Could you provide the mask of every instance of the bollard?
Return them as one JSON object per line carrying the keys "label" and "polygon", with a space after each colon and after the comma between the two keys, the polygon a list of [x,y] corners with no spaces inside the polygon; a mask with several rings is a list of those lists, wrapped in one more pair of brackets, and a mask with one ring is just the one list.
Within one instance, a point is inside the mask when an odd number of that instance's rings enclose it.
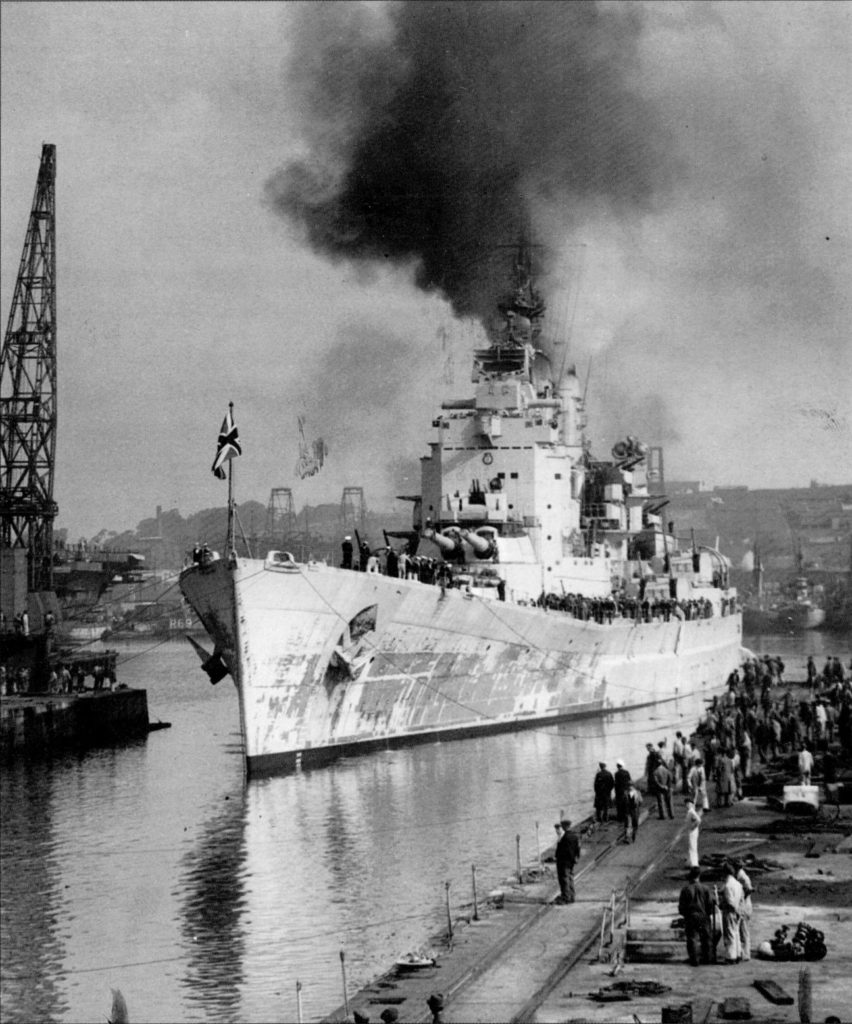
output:
{"label": "bollard", "polygon": [[521,865],[520,850],[520,842],[521,838],[520,834],[516,834],[516,857],[517,871],[519,884],[523,884],[523,877]]}
{"label": "bollard", "polygon": [[472,879],[473,901],[473,920],[479,920],[477,898],[476,875],[476,869],[475,865],[472,865]]}
{"label": "bollard", "polygon": [[296,984],[297,1020],[298,1024],[303,1024],[302,1001],[301,993],[302,987],[301,982],[297,979]]}
{"label": "bollard", "polygon": [[450,906],[449,894],[450,886],[450,882],[446,880],[445,885],[446,908],[448,924],[448,937],[450,942],[452,942],[453,936],[453,927]]}
{"label": "bollard", "polygon": [[347,989],[345,963],[345,953],[341,949],[340,954],[342,977],[344,1004],[344,1008],[345,1016],[349,1019],[350,1013]]}

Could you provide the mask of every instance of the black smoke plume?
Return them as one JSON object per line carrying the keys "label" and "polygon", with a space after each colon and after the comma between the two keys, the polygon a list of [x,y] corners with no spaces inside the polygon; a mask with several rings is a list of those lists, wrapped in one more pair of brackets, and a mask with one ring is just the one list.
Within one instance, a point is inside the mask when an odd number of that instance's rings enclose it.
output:
{"label": "black smoke plume", "polygon": [[390,5],[380,10],[347,4],[304,5],[297,17],[289,86],[301,112],[308,155],[283,167],[267,184],[267,198],[277,210],[302,227],[313,249],[335,260],[412,262],[419,287],[446,295],[458,315],[488,316],[494,305],[494,255],[525,235],[556,248],[592,204],[599,215],[602,204],[619,217],[650,209],[676,170],[667,152],[667,126],[635,88],[643,13],[639,6],[574,3],[413,2]]}

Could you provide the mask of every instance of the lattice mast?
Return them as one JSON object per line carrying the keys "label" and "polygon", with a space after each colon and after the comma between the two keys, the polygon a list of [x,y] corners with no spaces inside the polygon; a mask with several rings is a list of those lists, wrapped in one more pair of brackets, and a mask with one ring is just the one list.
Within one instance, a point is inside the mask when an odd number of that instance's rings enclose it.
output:
{"label": "lattice mast", "polygon": [[55,207],[56,145],[44,144],[38,177],[0,362],[0,545],[28,550],[28,590],[33,591],[52,590],[53,523],[58,509],[53,497],[57,415],[56,314],[56,240]]}

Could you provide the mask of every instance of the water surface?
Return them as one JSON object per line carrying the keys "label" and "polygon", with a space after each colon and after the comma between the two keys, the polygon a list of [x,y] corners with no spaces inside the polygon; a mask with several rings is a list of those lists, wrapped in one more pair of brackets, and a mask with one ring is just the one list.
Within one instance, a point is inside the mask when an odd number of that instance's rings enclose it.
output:
{"label": "water surface", "polygon": [[[244,783],[236,692],[228,679],[211,688],[189,643],[175,641],[155,647],[120,644],[120,680],[148,688],[150,714],[173,725],[129,746],[4,769],[0,781],[0,1007],[3,1021],[105,1021],[111,1004],[110,988],[122,989],[132,1021],[288,1021],[296,1018],[296,981],[301,982],[304,1018],[316,1021],[342,1002],[340,951],[344,951],[350,991],[384,971],[398,954],[419,947],[446,925],[445,882],[454,913],[472,902],[471,865],[476,864],[480,896],[514,870],[518,833],[524,863],[550,843],[560,811],[576,818],[590,813],[592,780],[598,761],[623,757],[635,775],[642,774],[645,742],[692,728],[700,709],[683,701],[626,716],[350,758],[323,769]],[[753,651],[782,654],[791,673],[800,675],[806,654],[850,656],[850,644],[815,633],[804,638],[751,638]]]}

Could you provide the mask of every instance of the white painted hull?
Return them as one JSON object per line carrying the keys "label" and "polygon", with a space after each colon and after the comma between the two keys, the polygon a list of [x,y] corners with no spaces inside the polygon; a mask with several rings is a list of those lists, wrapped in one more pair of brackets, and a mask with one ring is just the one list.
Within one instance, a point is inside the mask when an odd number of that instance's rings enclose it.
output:
{"label": "white painted hull", "polygon": [[[510,730],[699,695],[708,699],[723,690],[728,675],[741,661],[741,616],[737,614],[687,621],[638,623],[617,618],[611,625],[579,620],[563,613],[507,603],[423,583],[313,564],[283,567],[258,560],[238,559],[231,567],[223,560],[185,570],[180,587],[207,629],[237,685],[247,765],[253,774],[322,762],[343,753],[427,740]],[[348,626],[366,609],[375,608],[375,627],[353,641]]]}

